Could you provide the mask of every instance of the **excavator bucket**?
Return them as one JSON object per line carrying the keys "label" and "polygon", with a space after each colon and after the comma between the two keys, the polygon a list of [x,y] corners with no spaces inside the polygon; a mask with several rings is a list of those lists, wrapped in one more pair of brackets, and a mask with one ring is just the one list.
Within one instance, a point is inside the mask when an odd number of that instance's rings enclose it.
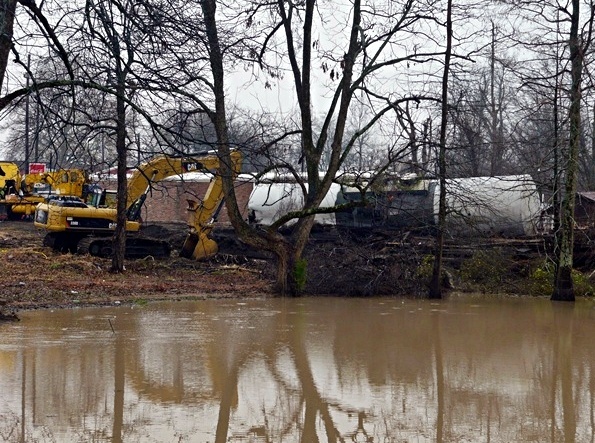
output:
{"label": "excavator bucket", "polygon": [[207,237],[203,232],[203,236],[195,232],[189,232],[180,251],[180,256],[186,258],[198,260],[208,258],[214,255],[218,252],[218,246],[215,241]]}

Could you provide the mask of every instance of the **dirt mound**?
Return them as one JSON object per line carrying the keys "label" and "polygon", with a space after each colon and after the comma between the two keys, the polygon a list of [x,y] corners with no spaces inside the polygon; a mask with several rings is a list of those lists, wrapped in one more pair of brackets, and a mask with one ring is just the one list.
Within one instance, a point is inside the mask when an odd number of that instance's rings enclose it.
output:
{"label": "dirt mound", "polygon": [[385,238],[380,237],[351,235],[347,233],[335,232],[336,233],[314,237],[305,251],[304,257],[308,264],[308,278],[305,291],[312,294],[339,294],[347,296],[375,296],[403,294],[414,295],[425,293],[426,289],[422,281],[415,276],[424,258],[425,248],[416,249],[410,244],[395,242],[394,246],[389,246]]}
{"label": "dirt mound", "polygon": [[143,236],[167,241],[171,245],[172,249],[177,250],[181,249],[187,234],[187,225],[182,223],[156,223],[152,224],[143,225],[141,232]]}

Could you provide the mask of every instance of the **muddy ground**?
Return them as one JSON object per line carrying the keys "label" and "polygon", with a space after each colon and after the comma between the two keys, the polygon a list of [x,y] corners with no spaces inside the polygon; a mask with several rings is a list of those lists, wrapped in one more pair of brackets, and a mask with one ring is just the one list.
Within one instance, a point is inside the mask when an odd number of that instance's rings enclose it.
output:
{"label": "muddy ground", "polygon": [[[220,254],[212,260],[198,262],[178,257],[178,248],[183,244],[186,230],[184,225],[163,224],[145,226],[144,234],[170,241],[173,251],[170,258],[162,259],[127,260],[125,272],[120,274],[109,273],[110,260],[86,255],[60,254],[43,245],[43,234],[29,222],[0,221],[0,258],[2,277],[0,283],[0,313],[40,307],[65,307],[166,300],[216,298],[273,297],[274,263],[265,255],[245,248],[236,241],[232,231],[216,230],[212,233],[220,246]],[[315,232],[304,255],[307,265],[304,295],[379,296],[423,296],[427,294],[427,281],[431,271],[433,240],[431,236],[412,237],[409,233],[370,236],[347,232]],[[528,239],[490,239],[467,244],[459,240],[449,242],[444,253],[444,285],[458,291],[544,295],[551,291],[549,275],[539,270],[542,265],[549,262],[547,240],[540,238]],[[574,257],[578,264],[583,256],[582,294],[595,295],[594,248],[590,242]]]}
{"label": "muddy ground", "polygon": [[[271,265],[263,260],[244,260],[240,263],[218,260],[199,262],[178,258],[176,250],[169,259],[155,260],[149,258],[142,260],[131,260],[126,262],[126,272],[119,274],[109,273],[110,260],[88,256],[57,253],[43,245],[43,235],[29,222],[1,221],[0,226],[0,259],[2,276],[0,287],[0,303],[4,304],[4,311],[43,307],[69,307],[77,305],[126,303],[144,300],[221,297],[254,297],[271,295],[271,281],[266,271]],[[169,227],[159,229],[160,238],[168,238],[175,242],[179,241],[179,230]]]}
{"label": "muddy ground", "polygon": [[[19,221],[0,221],[0,261],[3,275],[0,286],[0,308],[4,312],[37,307],[70,307],[78,305],[126,303],[150,300],[226,297],[273,297],[274,264],[270,257],[246,248],[239,244],[230,230],[217,230],[213,234],[220,247],[220,254],[212,260],[197,262],[179,257],[177,248],[183,244],[186,231],[185,225],[170,224],[150,225],[143,228],[144,235],[168,240],[173,248],[171,258],[156,260],[151,258],[127,261],[125,273],[117,274],[109,272],[110,260],[86,255],[61,254],[43,246],[43,232],[37,230],[32,223]],[[307,264],[307,280],[303,295],[338,295],[357,296],[414,294],[419,288],[419,279],[413,274],[423,256],[417,249],[403,249],[399,252],[387,251],[385,242],[358,236],[354,238],[334,232],[315,236],[305,254]]]}

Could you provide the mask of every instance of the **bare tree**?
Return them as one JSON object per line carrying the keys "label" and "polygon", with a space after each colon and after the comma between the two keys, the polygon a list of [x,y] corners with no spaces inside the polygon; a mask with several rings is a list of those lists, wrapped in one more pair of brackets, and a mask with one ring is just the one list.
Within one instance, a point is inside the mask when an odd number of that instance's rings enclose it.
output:
{"label": "bare tree", "polygon": [[565,193],[562,200],[560,232],[557,258],[557,270],[552,300],[567,301],[575,301],[572,276],[573,264],[574,232],[574,216],[575,198],[577,187],[577,179],[581,129],[581,103],[583,68],[584,55],[591,40],[595,5],[590,2],[590,14],[586,30],[580,32],[580,0],[572,0],[572,11],[568,11],[570,22],[569,49],[570,53],[571,73],[572,82],[570,92],[569,126],[569,146],[566,163],[565,174]]}
{"label": "bare tree", "polygon": [[[254,21],[265,8],[268,16],[279,19],[272,22],[262,50],[263,58],[272,47],[279,51],[279,40],[284,43],[300,114],[301,156],[307,179],[301,183],[305,204],[301,210],[288,213],[262,230],[254,230],[241,219],[232,194],[232,184],[228,176],[226,182],[226,200],[230,218],[241,238],[250,244],[273,252],[277,259],[277,290],[283,294],[298,294],[300,290],[298,275],[304,274],[306,265],[301,258],[317,213],[339,208],[321,209],[320,204],[357,140],[386,115],[408,102],[420,102],[426,99],[435,99],[430,95],[412,95],[395,91],[391,96],[374,90],[367,82],[384,69],[390,70],[399,65],[421,63],[432,60],[438,52],[433,44],[428,52],[419,51],[392,58],[389,50],[401,32],[412,37],[414,29],[419,30],[434,23],[429,10],[421,11],[417,2],[408,2],[398,11],[388,9],[383,12],[378,4],[375,13],[368,16],[360,1],[356,1],[347,9],[351,20],[346,30],[347,38],[346,45],[326,52],[322,49],[323,70],[336,85],[321,128],[315,133],[313,110],[314,54],[321,43],[313,37],[316,18],[324,21],[326,17],[317,17],[321,6],[314,0],[307,0],[301,5],[280,1],[273,7],[255,4],[250,17]],[[201,3],[208,36],[216,106],[212,116],[218,131],[219,150],[222,158],[227,159],[228,144],[225,118],[223,58],[218,38],[218,23],[215,17],[215,1],[206,0]],[[350,139],[344,140],[346,124],[353,95],[361,90],[369,100],[373,100],[378,107]],[[289,236],[284,236],[277,230],[292,219],[298,219]],[[283,163],[282,167],[299,179],[299,174],[294,165]],[[388,20],[381,26],[373,27],[379,17]],[[376,172],[381,173],[389,166],[386,164]],[[396,160],[389,152],[389,162]],[[373,177],[366,186],[374,184]],[[325,155],[327,145],[331,151]],[[329,162],[321,169],[325,159]]]}
{"label": "bare tree", "polygon": [[453,168],[451,172],[459,176],[493,176],[509,174],[515,167],[515,140],[514,133],[519,117],[517,102],[518,86],[514,71],[514,62],[500,51],[501,42],[506,36],[497,36],[497,28],[493,21],[487,55],[477,59],[479,63],[486,59],[485,64],[464,73],[454,73],[449,82],[451,102],[449,114],[456,132],[452,140],[455,148],[449,155],[449,162]]}
{"label": "bare tree", "polygon": [[[115,139],[112,135],[112,117],[115,113],[115,100],[114,96],[95,89],[77,89],[74,101],[72,88],[64,86],[32,91],[33,93],[14,102],[7,110],[11,116],[1,123],[6,135],[5,150],[11,158],[20,159],[24,158],[26,132],[30,132],[31,156],[37,162],[44,162],[52,168],[81,167],[92,171],[106,168],[115,157]],[[67,75],[62,64],[51,57],[44,57],[35,60],[31,67],[31,75],[34,82],[48,82]],[[81,76],[85,73],[75,67],[76,76]],[[27,121],[26,105],[32,110]]]}
{"label": "bare tree", "polygon": [[453,32],[452,23],[452,0],[448,0],[446,12],[446,45],[444,57],[444,69],[442,85],[442,96],[440,140],[438,162],[438,167],[440,187],[438,221],[436,240],[436,245],[434,259],[432,276],[429,288],[429,298],[434,299],[438,299],[442,298],[442,260],[446,214],[446,178],[447,174],[446,165],[446,152],[448,105],[448,83],[452,45],[452,36]]}

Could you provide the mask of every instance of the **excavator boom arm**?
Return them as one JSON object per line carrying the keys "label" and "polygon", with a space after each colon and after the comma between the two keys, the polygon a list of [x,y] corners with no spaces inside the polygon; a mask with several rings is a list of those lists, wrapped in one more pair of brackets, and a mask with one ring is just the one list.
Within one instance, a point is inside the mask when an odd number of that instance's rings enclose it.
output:
{"label": "excavator boom arm", "polygon": [[[189,231],[180,253],[181,256],[198,260],[211,256],[217,253],[218,249],[216,242],[208,237],[213,228],[213,224],[223,204],[224,197],[223,186],[223,179],[222,174],[219,172],[214,175],[201,203],[192,200],[188,200],[188,208],[189,216],[188,221]],[[232,151],[230,170],[234,177],[240,172],[242,159],[240,151]],[[217,163],[211,165],[219,169],[219,164],[217,159]]]}
{"label": "excavator boom arm", "polygon": [[[214,175],[201,203],[194,202],[189,206],[190,216],[188,221],[189,231],[184,246],[183,256],[196,259],[204,258],[217,252],[217,246],[208,236],[213,226],[213,221],[223,200],[222,171],[229,171],[234,177],[240,172],[242,157],[240,151],[232,150],[231,155],[231,164],[224,169],[215,151],[181,157],[163,155],[139,166],[128,181],[127,194],[127,213],[126,232],[137,232],[140,228],[140,209],[151,188],[152,184],[168,177],[194,171],[208,171]],[[116,208],[90,206],[82,202],[66,201],[56,201],[38,205],[35,217],[35,225],[46,230],[51,237],[59,240],[52,243],[53,248],[59,249],[64,241],[68,242],[68,250],[77,250],[77,244],[84,238],[92,235],[106,237],[112,234],[117,223],[117,212]],[[141,247],[151,256],[150,243],[137,243],[137,249]]]}
{"label": "excavator boom arm", "polygon": [[[172,176],[180,176],[185,173],[197,171],[206,171],[215,172],[220,167],[220,161],[217,155],[214,151],[206,151],[206,152],[194,154],[186,156],[171,156],[165,155],[159,156],[139,166],[128,180],[127,193],[127,207],[129,207],[140,197],[147,192],[147,186]],[[232,151],[232,170],[241,163],[241,154],[237,151]]]}

